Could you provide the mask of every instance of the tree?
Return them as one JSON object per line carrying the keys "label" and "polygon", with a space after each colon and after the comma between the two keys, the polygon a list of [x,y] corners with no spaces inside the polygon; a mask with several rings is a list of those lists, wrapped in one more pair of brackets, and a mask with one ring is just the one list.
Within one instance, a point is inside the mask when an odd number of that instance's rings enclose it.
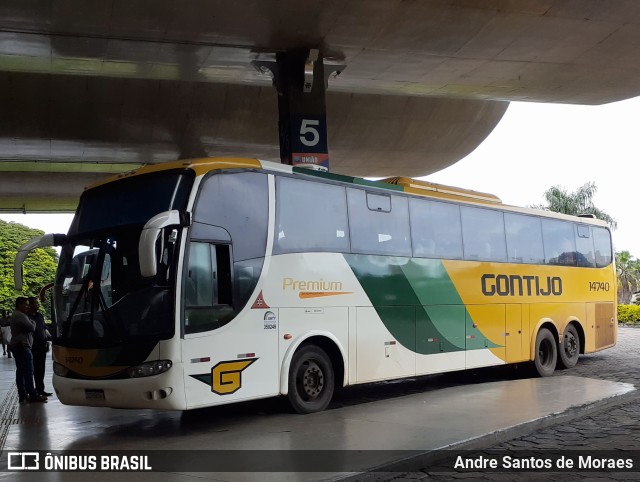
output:
{"label": "tree", "polygon": [[[24,276],[24,284],[22,293],[14,289],[13,266],[16,254],[20,246],[33,237],[44,234],[42,230],[33,229],[18,223],[0,221],[0,310],[13,310],[15,303],[15,298],[19,296],[38,296],[41,288],[54,281],[59,256],[53,248],[36,249],[28,255],[23,266]],[[47,314],[51,312],[50,302],[48,298],[43,304],[43,308]]]}
{"label": "tree", "polygon": [[618,304],[626,304],[630,303],[633,293],[637,291],[640,284],[640,261],[633,259],[629,251],[615,252],[615,256],[618,286]]}
{"label": "tree", "polygon": [[589,182],[578,188],[575,192],[569,193],[564,187],[556,185],[548,189],[544,194],[547,204],[536,205],[530,206],[537,209],[543,209],[571,215],[592,214],[597,218],[607,222],[612,229],[616,229],[617,223],[615,219],[605,212],[598,208],[593,203],[593,198],[597,190],[595,183]]}

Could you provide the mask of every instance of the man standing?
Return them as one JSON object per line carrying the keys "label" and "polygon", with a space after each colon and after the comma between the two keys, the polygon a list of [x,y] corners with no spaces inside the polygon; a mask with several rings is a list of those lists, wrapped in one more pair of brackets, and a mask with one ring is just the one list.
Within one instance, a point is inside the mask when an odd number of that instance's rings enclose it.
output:
{"label": "man standing", "polygon": [[33,341],[33,333],[35,329],[35,323],[27,315],[29,308],[29,304],[27,298],[23,297],[17,297],[15,305],[15,310],[10,318],[11,336],[10,348],[14,356],[16,365],[16,383],[18,391],[20,403],[27,402],[46,402],[47,398],[38,394],[35,389],[33,375],[33,359],[31,349]]}
{"label": "man standing", "polygon": [[28,316],[35,324],[35,330],[33,334],[33,343],[32,348],[35,388],[39,395],[49,396],[53,393],[46,392],[44,382],[47,351],[47,332],[43,315],[39,311],[40,305],[38,299],[32,296],[28,298],[29,304],[29,311]]}

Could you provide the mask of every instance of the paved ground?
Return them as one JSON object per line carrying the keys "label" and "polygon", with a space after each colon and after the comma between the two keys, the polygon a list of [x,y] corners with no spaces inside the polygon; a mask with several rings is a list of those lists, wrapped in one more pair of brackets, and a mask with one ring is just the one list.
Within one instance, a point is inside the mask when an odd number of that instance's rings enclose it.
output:
{"label": "paved ground", "polygon": [[[164,454],[151,465],[158,470],[152,480],[162,482],[207,480],[240,482],[257,481],[291,482],[332,480],[381,465],[398,462],[467,440],[474,439],[529,424],[595,404],[607,403],[636,391],[631,384],[573,376],[495,380],[495,370],[478,371],[469,383],[458,383],[450,377],[445,381],[440,378],[381,385],[352,393],[344,392],[338,407],[308,416],[293,415],[272,403],[270,412],[261,401],[202,409],[186,413],[63,406],[54,395],[44,404],[18,404],[14,385],[15,367],[12,360],[0,357],[0,368],[0,478],[26,482],[47,480],[66,481],[86,480],[86,475],[61,472],[40,473],[7,471],[10,452],[78,450],[125,450],[132,456],[143,450],[180,450],[172,454]],[[140,474],[93,473],[91,481],[140,480]],[[359,403],[353,400],[371,399],[371,391],[396,392],[398,396]],[[160,467],[168,459],[183,459],[194,456],[189,463]],[[426,385],[433,385],[429,391],[407,393]],[[253,473],[260,467],[269,467],[270,472]],[[264,448],[275,451],[265,459]],[[242,451],[232,457],[225,450]],[[198,454],[203,449],[218,451]],[[305,450],[303,454],[290,449]]]}
{"label": "paved ground", "polygon": [[[472,454],[479,454],[492,452],[521,454],[525,451],[559,451],[586,450],[588,454],[598,450],[625,451],[640,451],[640,396],[635,396],[614,407],[601,408],[587,413],[583,417],[534,432],[512,440],[485,447],[483,451]],[[569,372],[558,371],[555,376],[567,373],[574,375],[631,383],[640,388],[640,329],[620,327],[617,347],[599,353],[582,356],[577,366]],[[461,479],[482,481],[509,480],[569,481],[578,480],[598,481],[617,480],[640,480],[640,472],[580,472],[546,473],[536,472],[504,473],[440,472],[435,466],[430,468],[404,473],[381,473],[363,476],[361,480],[385,482],[400,482],[422,480],[452,481]]]}
{"label": "paved ground", "polygon": [[[285,442],[287,447],[306,448],[306,444],[316,445],[317,434],[334,438],[329,446],[337,450],[345,443],[366,440],[355,445],[360,449],[414,448],[409,442],[415,440],[422,449],[426,439],[439,447],[478,437],[474,449],[488,450],[500,449],[522,454],[524,450],[636,450],[636,457],[640,464],[640,397],[631,400],[628,394],[615,398],[603,396],[603,385],[617,385],[640,384],[639,356],[640,329],[622,328],[618,346],[600,353],[582,357],[577,367],[546,379],[523,379],[522,371],[507,367],[475,370],[365,386],[340,391],[328,411],[310,416],[292,416],[284,410],[279,399],[249,402],[184,413],[116,410],[62,406],[54,396],[47,404],[19,405],[12,381],[14,369],[13,361],[0,356],[0,448],[7,450],[119,449],[148,448],[213,448],[215,440],[233,448],[251,448],[247,444],[276,448]],[[640,480],[640,473],[458,473],[440,470],[433,464],[417,465],[404,464],[407,473],[382,473],[354,475],[351,480],[365,481],[450,480],[586,480]],[[595,382],[598,388],[592,391],[602,403],[581,406],[579,391]],[[275,473],[263,474],[253,479],[242,473],[223,478],[227,480],[283,480]],[[21,480],[43,480],[42,474],[27,474],[21,479],[0,469],[0,479]],[[301,477],[289,472],[289,480],[333,478],[316,473],[306,473]],[[81,475],[64,473],[45,480],[86,480]],[[322,432],[315,430],[313,437],[298,435],[312,426],[313,421],[322,425]],[[151,480],[175,480],[176,473],[157,474]],[[383,427],[383,437],[362,429],[374,425]],[[533,424],[509,420],[516,415],[528,415]],[[182,480],[205,479],[204,474],[181,474]],[[113,480],[113,474],[92,474],[92,480]],[[569,399],[564,408],[551,408],[563,398]],[[533,409],[548,411],[543,415],[531,415]],[[402,430],[401,438],[392,430],[397,424]],[[446,415],[426,411],[449,409]],[[467,427],[462,433],[455,433],[455,426]],[[402,417],[409,417],[411,424],[402,424]],[[422,426],[430,431],[428,436],[420,432]],[[455,406],[454,401],[468,403],[463,407]],[[131,480],[142,480],[134,473]],[[263,427],[273,423],[277,429]],[[532,433],[532,428],[547,427]],[[456,424],[449,423],[452,413]],[[413,439],[407,435],[415,432]]]}

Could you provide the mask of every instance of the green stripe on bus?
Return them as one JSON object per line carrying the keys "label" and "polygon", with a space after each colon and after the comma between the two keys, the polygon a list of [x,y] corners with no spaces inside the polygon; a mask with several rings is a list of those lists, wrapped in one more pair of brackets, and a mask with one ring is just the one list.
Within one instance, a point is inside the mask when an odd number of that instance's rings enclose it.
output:
{"label": "green stripe on bus", "polygon": [[[440,260],[414,258],[405,263],[401,268],[425,313],[426,319],[418,317],[418,321],[427,321],[426,327],[417,326],[417,337],[419,341],[423,338],[444,338],[448,343],[441,351],[465,350],[465,328],[466,310],[460,297],[453,283]],[[425,345],[431,353],[434,342],[427,341]],[[426,331],[426,337],[421,337],[422,331]]]}
{"label": "green stripe on bus", "polygon": [[[374,308],[387,328],[401,345],[420,354],[430,354],[465,350],[468,344],[465,336],[473,336],[479,340],[485,340],[484,336],[477,328],[473,328],[473,323],[455,287],[440,260],[349,254],[344,254],[345,258],[370,300]],[[491,342],[486,347],[482,345],[473,348],[499,347]]]}

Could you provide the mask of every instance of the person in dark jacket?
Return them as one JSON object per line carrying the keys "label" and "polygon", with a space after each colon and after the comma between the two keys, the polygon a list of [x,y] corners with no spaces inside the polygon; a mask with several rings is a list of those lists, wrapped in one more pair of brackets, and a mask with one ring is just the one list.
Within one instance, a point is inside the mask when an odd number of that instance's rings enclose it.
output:
{"label": "person in dark jacket", "polygon": [[28,402],[47,402],[47,397],[38,394],[35,388],[33,374],[33,358],[31,349],[33,341],[33,333],[35,330],[35,323],[27,315],[29,308],[29,303],[26,297],[17,297],[15,305],[15,309],[10,319],[11,335],[10,349],[15,359],[16,367],[16,382],[20,403]]}
{"label": "person in dark jacket", "polygon": [[47,396],[51,396],[53,393],[46,392],[44,382],[47,353],[48,333],[45,324],[44,316],[39,311],[40,305],[37,297],[29,297],[29,310],[28,315],[31,320],[35,322],[35,330],[33,334],[33,342],[32,349],[34,373],[34,378],[35,388],[39,395]]}

